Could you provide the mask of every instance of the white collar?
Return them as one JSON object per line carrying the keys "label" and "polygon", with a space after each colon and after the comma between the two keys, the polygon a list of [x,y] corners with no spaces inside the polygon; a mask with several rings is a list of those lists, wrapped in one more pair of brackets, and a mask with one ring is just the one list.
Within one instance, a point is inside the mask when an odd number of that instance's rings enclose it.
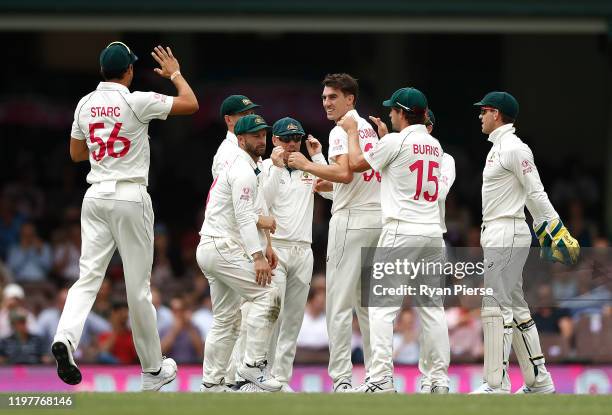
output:
{"label": "white collar", "polygon": [[125,86],[116,82],[100,82],[97,87],[96,89],[99,90],[115,90],[128,93],[130,92],[128,88]]}
{"label": "white collar", "polygon": [[248,161],[253,170],[258,169],[258,164],[255,162],[253,160],[249,154],[245,151],[242,148],[238,147],[238,155],[245,160]]}
{"label": "white collar", "polygon": [[236,135],[230,131],[228,130],[226,135],[226,139],[237,146],[238,146],[238,140]]}
{"label": "white collar", "polygon": [[357,109],[351,109],[353,110],[349,110],[345,115],[345,116],[348,115],[352,116],[356,119],[354,120],[358,120],[360,117],[356,110]]}
{"label": "white collar", "polygon": [[427,130],[426,126],[422,124],[413,124],[415,125],[410,125],[403,129],[401,132],[402,133],[406,132],[407,133],[415,131],[419,131],[423,132],[428,133]]}
{"label": "white collar", "polygon": [[509,132],[510,133],[514,133],[515,129],[512,123],[508,123],[510,124],[505,124],[499,127],[492,132],[491,133],[488,138],[488,141],[492,142],[493,144],[497,144],[502,136]]}

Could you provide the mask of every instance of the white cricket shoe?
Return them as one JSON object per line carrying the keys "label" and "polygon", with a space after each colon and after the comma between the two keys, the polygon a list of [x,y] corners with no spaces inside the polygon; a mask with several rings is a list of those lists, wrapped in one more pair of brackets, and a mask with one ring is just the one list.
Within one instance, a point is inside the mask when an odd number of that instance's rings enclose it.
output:
{"label": "white cricket shoe", "polygon": [[281,392],[288,393],[295,393],[295,391],[288,385],[290,384],[283,384],[282,389],[281,387]]}
{"label": "white cricket shoe", "polygon": [[509,394],[511,389],[507,388],[507,389],[503,387],[499,388],[493,388],[489,386],[485,381],[480,387],[469,393],[472,394]]}
{"label": "white cricket shoe", "polygon": [[51,349],[57,364],[57,373],[61,380],[68,384],[73,385],[79,384],[82,380],[82,376],[80,371],[73,358],[71,345],[69,341],[62,341],[64,340],[54,342]]}
{"label": "white cricket shoe", "polygon": [[353,392],[352,382],[350,378],[344,378],[334,382],[333,388],[333,392],[336,393],[349,393]]}
{"label": "white cricket shoe", "polygon": [[253,383],[249,382],[246,382],[236,390],[234,391],[241,393],[268,393],[270,392],[263,389]]}
{"label": "white cricket shoe", "polygon": [[267,362],[265,361],[258,362],[253,366],[244,363],[237,371],[238,375],[266,391],[275,392],[279,391],[283,385],[266,371]]}
{"label": "white cricket shoe", "polygon": [[433,394],[449,394],[449,387],[447,386],[443,386],[433,385],[430,389],[430,393]]}
{"label": "white cricket shoe", "polygon": [[352,390],[352,392],[357,393],[397,393],[394,387],[393,380],[392,376],[385,376],[382,380],[376,381],[368,380],[358,387]]}
{"label": "white cricket shoe", "polygon": [[420,389],[418,393],[423,394],[427,394],[431,393],[431,384],[423,383],[425,384],[421,384]]}
{"label": "white cricket shoe", "polygon": [[156,375],[149,373],[142,373],[142,391],[158,391],[165,385],[171,382],[176,378],[177,372],[177,363],[171,358],[163,357],[160,372]]}
{"label": "white cricket shoe", "polygon": [[200,386],[200,392],[211,393],[223,393],[234,392],[233,390],[224,384],[210,384],[203,382],[202,382]]}
{"label": "white cricket shoe", "polygon": [[531,387],[526,386],[528,385],[523,384],[523,386],[516,391],[515,394],[552,394],[557,393],[553,384],[545,385],[547,386]]}

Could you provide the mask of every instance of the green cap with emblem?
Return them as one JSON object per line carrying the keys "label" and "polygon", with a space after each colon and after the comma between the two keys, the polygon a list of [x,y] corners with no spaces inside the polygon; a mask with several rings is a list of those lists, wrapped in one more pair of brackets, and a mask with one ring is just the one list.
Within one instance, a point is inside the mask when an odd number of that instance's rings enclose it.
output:
{"label": "green cap with emblem", "polygon": [[519,112],[519,105],[517,100],[509,93],[501,91],[495,91],[487,94],[485,96],[482,100],[473,104],[474,106],[483,107],[491,107],[496,109],[507,116],[515,120]]}
{"label": "green cap with emblem", "polygon": [[101,68],[106,72],[118,72],[127,69],[129,65],[137,61],[137,57],[125,43],[116,41],[109,44],[100,54],[99,60]]}
{"label": "green cap with emblem", "polygon": [[427,108],[427,100],[424,94],[416,88],[408,87],[401,88],[394,92],[391,97],[383,102],[383,106],[396,108],[414,112],[424,112]]}
{"label": "green cap with emblem", "polygon": [[299,135],[304,136],[305,134],[304,130],[300,122],[294,119],[289,117],[285,117],[280,119],[273,124],[272,130],[272,134],[276,136],[290,136]]}
{"label": "green cap with emblem", "polygon": [[269,129],[271,128],[261,116],[256,114],[250,114],[239,119],[236,124],[234,128],[234,133],[237,135],[257,132],[263,129]]}
{"label": "green cap with emblem", "polygon": [[253,102],[247,97],[243,95],[231,95],[225,99],[221,105],[220,110],[220,114],[222,118],[226,115],[232,115],[246,111],[254,108],[261,107]]}

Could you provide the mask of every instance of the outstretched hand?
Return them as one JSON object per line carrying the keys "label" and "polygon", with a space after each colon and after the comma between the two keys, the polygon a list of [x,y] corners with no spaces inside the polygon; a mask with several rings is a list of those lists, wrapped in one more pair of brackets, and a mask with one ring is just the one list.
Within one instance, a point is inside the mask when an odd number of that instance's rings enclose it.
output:
{"label": "outstretched hand", "polygon": [[155,73],[165,78],[170,78],[172,74],[180,70],[180,66],[177,60],[173,55],[170,47],[164,48],[160,46],[156,46],[151,53],[152,56],[160,66],[160,68],[154,68]]}
{"label": "outstretched hand", "polygon": [[378,132],[378,136],[381,138],[387,134],[388,134],[388,128],[386,124],[379,118],[371,116],[369,116],[369,119],[377,126]]}

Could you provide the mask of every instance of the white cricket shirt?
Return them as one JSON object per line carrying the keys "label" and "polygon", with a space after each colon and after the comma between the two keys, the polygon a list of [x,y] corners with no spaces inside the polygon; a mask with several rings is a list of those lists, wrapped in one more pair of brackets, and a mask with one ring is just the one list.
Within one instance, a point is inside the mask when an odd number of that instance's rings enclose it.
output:
{"label": "white cricket shirt", "polygon": [[382,176],[381,193],[381,200],[383,227],[392,226],[398,221],[401,228],[396,231],[403,234],[439,237],[443,234],[440,224],[439,200],[440,182],[440,169],[443,153],[440,143],[428,133],[424,125],[420,124],[407,127],[398,133],[390,133],[381,138],[370,151],[364,152],[364,156],[372,168],[381,172]]}
{"label": "white cricket shirt", "polygon": [[[312,233],[314,198],[313,189],[316,177],[310,173],[299,170],[290,170],[286,168],[280,168],[274,165],[271,159],[267,159],[263,161],[264,190],[265,198],[270,215],[275,218],[277,227],[275,233],[271,235],[272,241],[295,242],[312,244]],[[323,155],[319,153],[312,157],[313,162],[325,165],[327,164]]]}
{"label": "white cricket shirt", "polygon": [[91,184],[107,181],[129,181],[147,185],[150,161],[150,151],[148,131],[149,122],[154,119],[166,119],[172,107],[173,97],[151,92],[131,92],[123,85],[113,82],[101,82],[95,90],[80,100],[75,111],[71,133],[71,137],[80,140],[86,140],[89,151],[89,159],[91,168],[86,181]]}
{"label": "white cricket shirt", "polygon": [[240,149],[237,137],[234,133],[227,131],[226,137],[222,142],[217,151],[213,159],[212,169],[212,174],[213,180],[219,175],[221,171],[227,167],[235,158],[237,149]]}
{"label": "white cricket shirt", "polygon": [[[360,173],[354,173],[352,181],[348,184],[340,183],[333,183],[333,202],[331,211],[332,215],[337,211],[341,209],[380,210],[380,173],[371,170]],[[330,131],[329,140],[328,158],[331,164],[335,163],[335,158],[339,155],[348,154],[348,135],[341,127],[337,126]],[[378,141],[378,136],[370,124],[364,119],[359,116],[356,110],[352,110],[346,113],[352,116],[358,121],[360,149],[365,152],[374,146]]]}
{"label": "white cricket shirt", "polygon": [[482,200],[482,206],[483,222],[504,218],[525,219],[524,209],[526,205],[534,219],[534,224],[539,224],[546,220],[551,221],[559,216],[550,202],[542,184],[536,167],[531,149],[515,135],[515,129],[512,124],[505,124],[492,132],[488,139],[493,145],[487,157],[483,171]]}
{"label": "white cricket shirt", "polygon": [[245,151],[238,147],[235,152],[234,158],[213,182],[207,200],[204,222],[200,232],[202,236],[225,238],[230,238],[243,247],[249,255],[259,251],[265,252],[265,245],[261,239],[256,225],[260,207],[257,206],[257,201],[259,189],[258,178],[256,171],[259,167]]}

